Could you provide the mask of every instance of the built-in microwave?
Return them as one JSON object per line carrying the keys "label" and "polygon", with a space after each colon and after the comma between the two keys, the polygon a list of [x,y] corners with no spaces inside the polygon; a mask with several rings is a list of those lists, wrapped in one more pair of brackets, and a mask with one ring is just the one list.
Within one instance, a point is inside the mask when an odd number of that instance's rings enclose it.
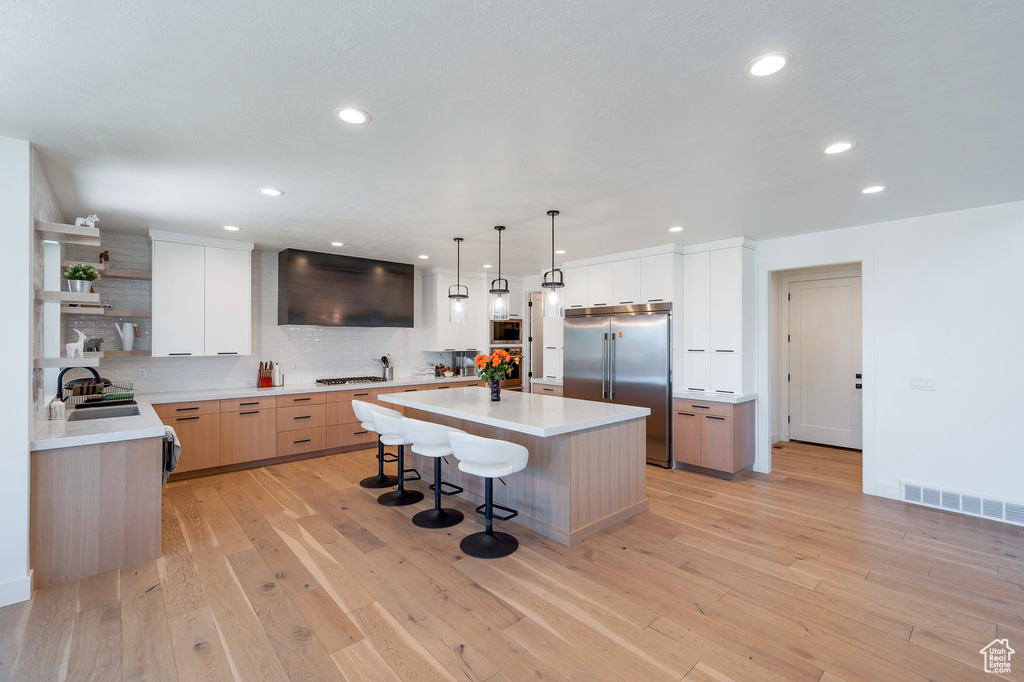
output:
{"label": "built-in microwave", "polygon": [[522,343],[522,319],[511,318],[507,320],[495,321],[491,321],[491,335],[490,342],[492,345],[513,344],[518,344]]}

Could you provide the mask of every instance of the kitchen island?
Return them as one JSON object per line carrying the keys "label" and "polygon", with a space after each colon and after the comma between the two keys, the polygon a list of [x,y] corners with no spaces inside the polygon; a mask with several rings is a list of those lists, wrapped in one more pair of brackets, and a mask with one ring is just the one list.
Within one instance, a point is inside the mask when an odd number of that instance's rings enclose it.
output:
{"label": "kitchen island", "polygon": [[[496,484],[496,501],[520,511],[515,521],[563,544],[571,545],[643,511],[649,506],[646,494],[646,418],[651,412],[646,408],[504,391],[499,402],[491,402],[488,388],[468,387],[439,392],[382,395],[378,399],[400,408],[410,418],[449,425],[475,435],[518,443],[529,450],[529,463],[523,471],[507,477],[505,486]],[[483,479],[461,473],[455,461],[442,470],[444,480],[466,488],[464,495],[476,503],[483,502]],[[417,468],[426,481],[431,478],[432,460],[406,451],[406,466]]]}

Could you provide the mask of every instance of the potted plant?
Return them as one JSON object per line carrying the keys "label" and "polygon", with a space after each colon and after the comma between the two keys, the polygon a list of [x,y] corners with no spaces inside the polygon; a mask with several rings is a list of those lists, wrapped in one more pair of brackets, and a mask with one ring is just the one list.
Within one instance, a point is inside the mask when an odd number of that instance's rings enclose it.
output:
{"label": "potted plant", "polygon": [[78,293],[90,293],[91,289],[92,283],[100,278],[99,272],[94,266],[86,264],[76,264],[68,267],[62,276],[68,283],[68,291]]}
{"label": "potted plant", "polygon": [[478,369],[477,373],[479,378],[490,385],[492,401],[500,401],[500,381],[506,377],[512,372],[513,364],[517,365],[521,362],[519,357],[513,358],[507,351],[500,349],[495,349],[491,355],[478,354],[475,359],[475,364]]}

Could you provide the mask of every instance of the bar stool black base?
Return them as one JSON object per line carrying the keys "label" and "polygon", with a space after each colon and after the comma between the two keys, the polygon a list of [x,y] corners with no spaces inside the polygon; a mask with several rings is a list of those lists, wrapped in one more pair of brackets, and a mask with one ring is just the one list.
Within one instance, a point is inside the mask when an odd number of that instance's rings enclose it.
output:
{"label": "bar stool black base", "polygon": [[385,506],[405,506],[417,503],[424,498],[423,493],[415,490],[396,490],[382,495],[377,498],[378,503]]}
{"label": "bar stool black base", "polygon": [[459,524],[464,518],[463,512],[457,510],[441,508],[442,509],[431,509],[422,511],[416,514],[412,518],[412,522],[417,526],[423,528],[437,529],[450,527]]}
{"label": "bar stool black base", "polygon": [[362,479],[359,483],[360,486],[365,488],[372,489],[387,488],[396,486],[398,483],[398,477],[393,475],[379,474]]}
{"label": "bar stool black base", "polygon": [[461,541],[460,546],[463,552],[467,555],[477,558],[487,559],[498,558],[510,555],[517,550],[519,543],[515,537],[509,534],[501,532],[477,532],[467,536]]}

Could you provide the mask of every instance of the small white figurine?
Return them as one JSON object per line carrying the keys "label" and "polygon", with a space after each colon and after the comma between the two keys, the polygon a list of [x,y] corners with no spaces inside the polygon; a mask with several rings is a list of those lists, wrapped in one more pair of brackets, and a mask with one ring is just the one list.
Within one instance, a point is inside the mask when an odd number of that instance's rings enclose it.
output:
{"label": "small white figurine", "polygon": [[93,214],[85,218],[80,217],[76,218],[75,225],[78,226],[83,226],[93,228],[95,228],[97,223],[100,221],[97,214]]}
{"label": "small white figurine", "polygon": [[88,338],[84,333],[77,329],[74,329],[78,336],[77,342],[66,344],[66,350],[68,358],[84,357],[84,353],[83,351],[85,342]]}

